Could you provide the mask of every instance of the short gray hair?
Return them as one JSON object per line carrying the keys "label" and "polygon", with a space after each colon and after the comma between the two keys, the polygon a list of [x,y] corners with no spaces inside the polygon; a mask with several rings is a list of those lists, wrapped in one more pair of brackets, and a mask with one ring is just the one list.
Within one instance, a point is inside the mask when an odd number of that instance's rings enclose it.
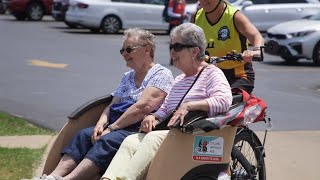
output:
{"label": "short gray hair", "polygon": [[171,38],[176,36],[181,38],[182,42],[181,43],[188,45],[193,45],[199,48],[201,50],[200,51],[197,56],[199,60],[203,60],[202,61],[205,59],[206,41],[205,35],[202,29],[198,26],[192,23],[184,23],[176,27],[172,30],[170,34]]}
{"label": "short gray hair", "polygon": [[125,40],[126,39],[130,37],[134,37],[138,39],[143,45],[150,45],[152,47],[151,50],[151,57],[154,58],[155,46],[155,36],[149,31],[138,28],[130,28],[124,31]]}

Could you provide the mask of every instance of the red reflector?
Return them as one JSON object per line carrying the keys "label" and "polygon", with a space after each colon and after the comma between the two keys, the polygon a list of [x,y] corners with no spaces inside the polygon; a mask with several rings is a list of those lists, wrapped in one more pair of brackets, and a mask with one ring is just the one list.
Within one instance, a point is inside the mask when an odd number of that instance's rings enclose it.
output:
{"label": "red reflector", "polygon": [[89,5],[84,3],[77,3],[77,7],[80,8],[84,8],[82,9],[88,8]]}

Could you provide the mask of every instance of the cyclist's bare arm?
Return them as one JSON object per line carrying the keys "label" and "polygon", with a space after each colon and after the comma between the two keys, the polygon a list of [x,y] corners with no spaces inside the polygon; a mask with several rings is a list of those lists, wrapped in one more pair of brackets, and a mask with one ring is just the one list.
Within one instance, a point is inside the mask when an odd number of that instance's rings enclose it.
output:
{"label": "cyclist's bare arm", "polygon": [[247,38],[253,46],[254,47],[259,47],[264,45],[264,40],[262,36],[258,30],[242,12],[239,11],[235,13],[235,18],[234,18],[236,29],[242,34],[247,37]]}

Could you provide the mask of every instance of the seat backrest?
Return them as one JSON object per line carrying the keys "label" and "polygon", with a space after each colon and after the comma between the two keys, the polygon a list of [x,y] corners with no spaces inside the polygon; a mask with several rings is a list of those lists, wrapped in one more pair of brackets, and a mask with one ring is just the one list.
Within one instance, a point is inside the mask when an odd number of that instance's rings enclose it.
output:
{"label": "seat backrest", "polygon": [[50,174],[55,168],[59,162],[61,158],[61,152],[63,148],[67,145],[79,130],[85,128],[90,127],[95,125],[99,119],[103,111],[110,103],[112,99],[112,96],[103,96],[103,97],[95,99],[84,104],[78,108],[68,116],[69,119],[57,136],[49,151],[43,171],[43,174]]}

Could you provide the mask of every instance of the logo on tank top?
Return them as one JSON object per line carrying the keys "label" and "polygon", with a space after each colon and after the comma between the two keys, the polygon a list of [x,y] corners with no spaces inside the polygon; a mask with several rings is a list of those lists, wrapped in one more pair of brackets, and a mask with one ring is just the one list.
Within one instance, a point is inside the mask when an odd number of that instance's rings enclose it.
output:
{"label": "logo on tank top", "polygon": [[230,31],[227,26],[224,26],[220,28],[218,32],[218,40],[220,40],[224,41],[230,38]]}

